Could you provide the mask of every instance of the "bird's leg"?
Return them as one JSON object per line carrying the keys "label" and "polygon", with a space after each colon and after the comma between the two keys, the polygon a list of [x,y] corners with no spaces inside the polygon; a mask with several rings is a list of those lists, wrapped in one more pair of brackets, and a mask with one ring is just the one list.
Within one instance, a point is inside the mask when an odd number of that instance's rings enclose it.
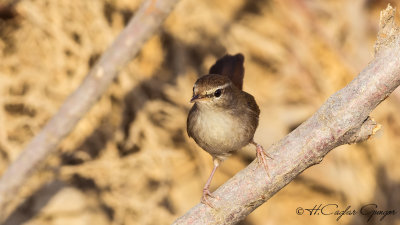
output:
{"label": "bird's leg", "polygon": [[213,177],[217,168],[219,167],[219,163],[218,159],[213,158],[215,159],[213,159],[214,166],[212,171],[203,189],[203,192],[201,200],[202,203],[207,205],[211,207],[212,208],[214,208],[212,204],[210,202],[208,197],[216,198],[214,197],[209,190],[210,184]]}
{"label": "bird's leg", "polygon": [[256,146],[256,154],[259,165],[262,164],[267,173],[268,177],[269,177],[267,161],[267,157],[271,159],[273,158],[267,154],[261,145],[260,145],[253,140],[252,139],[251,144],[252,144]]}

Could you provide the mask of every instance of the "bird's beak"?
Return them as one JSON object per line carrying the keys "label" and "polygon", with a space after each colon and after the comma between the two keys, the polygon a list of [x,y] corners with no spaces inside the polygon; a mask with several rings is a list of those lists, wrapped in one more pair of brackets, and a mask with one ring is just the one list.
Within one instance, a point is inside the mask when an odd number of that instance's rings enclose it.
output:
{"label": "bird's beak", "polygon": [[193,103],[200,99],[199,95],[193,95],[193,96],[190,101],[190,103]]}

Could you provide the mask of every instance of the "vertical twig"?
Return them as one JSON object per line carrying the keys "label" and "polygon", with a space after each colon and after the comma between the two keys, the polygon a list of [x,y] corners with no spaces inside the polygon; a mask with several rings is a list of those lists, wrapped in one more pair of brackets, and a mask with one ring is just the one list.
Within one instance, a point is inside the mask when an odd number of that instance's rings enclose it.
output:
{"label": "vertical twig", "polygon": [[6,206],[37,167],[51,152],[55,150],[62,139],[69,134],[78,122],[106,90],[118,73],[128,62],[134,58],[139,51],[146,40],[157,30],[179,0],[146,0],[126,27],[102,56],[98,62],[90,71],[78,89],[68,97],[57,113],[50,120],[45,126],[33,139],[26,147],[16,161],[12,163],[0,179],[0,222],[6,217]]}

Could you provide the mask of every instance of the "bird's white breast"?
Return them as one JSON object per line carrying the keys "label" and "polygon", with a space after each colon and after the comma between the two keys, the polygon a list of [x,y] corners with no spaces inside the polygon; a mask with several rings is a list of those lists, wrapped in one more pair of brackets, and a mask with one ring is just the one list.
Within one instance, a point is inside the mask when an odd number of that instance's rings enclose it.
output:
{"label": "bird's white breast", "polygon": [[224,140],[228,138],[234,138],[235,132],[239,127],[238,121],[232,118],[227,112],[219,111],[208,110],[204,110],[203,112],[199,114],[199,117],[197,122],[200,130],[201,130],[205,133],[203,135],[211,139],[220,140]]}
{"label": "bird's white breast", "polygon": [[249,143],[252,134],[249,134],[245,127],[243,122],[238,117],[234,118],[228,111],[207,109],[205,110],[199,110],[199,111],[193,125],[193,137],[201,147],[211,154],[220,155],[233,151],[238,150]]}

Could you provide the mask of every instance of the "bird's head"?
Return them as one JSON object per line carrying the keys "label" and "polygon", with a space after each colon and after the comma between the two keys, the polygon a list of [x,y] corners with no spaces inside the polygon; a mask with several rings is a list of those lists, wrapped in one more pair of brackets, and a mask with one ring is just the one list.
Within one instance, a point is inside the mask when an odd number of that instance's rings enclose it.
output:
{"label": "bird's head", "polygon": [[232,101],[233,99],[234,92],[239,91],[233,84],[230,79],[226,76],[214,74],[210,74],[200,77],[195,83],[193,89],[193,95],[190,101],[192,103],[196,103],[200,106],[213,107],[221,106],[222,107]]}

